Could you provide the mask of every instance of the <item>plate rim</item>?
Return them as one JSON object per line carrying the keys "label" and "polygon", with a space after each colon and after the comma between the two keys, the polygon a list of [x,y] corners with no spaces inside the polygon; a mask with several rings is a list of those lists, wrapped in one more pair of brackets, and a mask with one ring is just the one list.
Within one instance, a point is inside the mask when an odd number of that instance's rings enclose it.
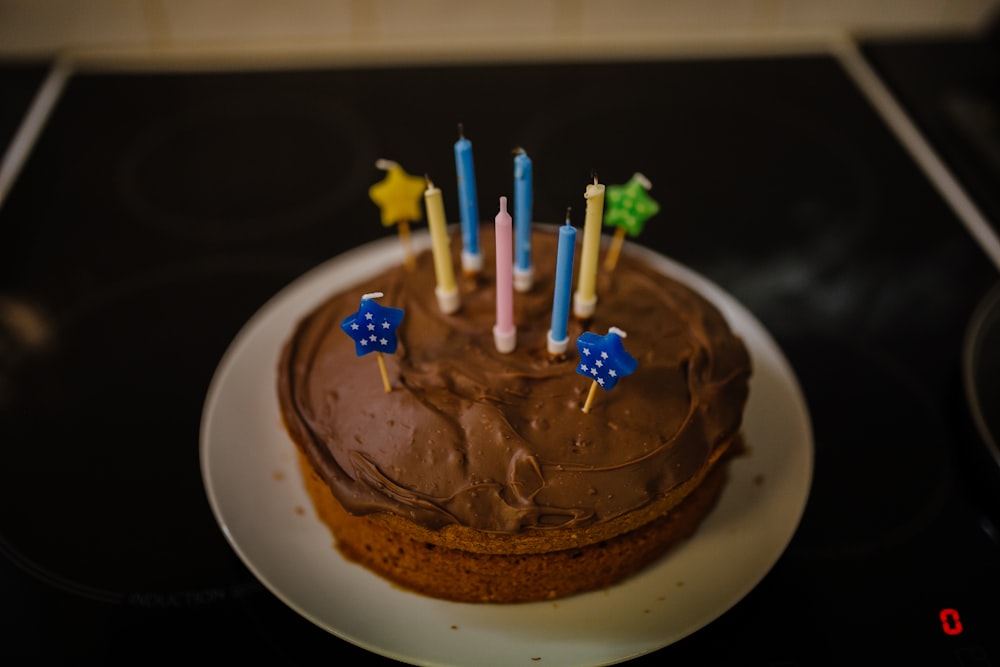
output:
{"label": "plate rim", "polygon": [[[200,430],[199,454],[205,491],[214,516],[228,543],[256,578],[281,601],[309,621],[345,641],[388,658],[416,665],[458,665],[445,657],[394,648],[344,629],[301,599],[301,591],[290,591],[277,582],[273,563],[266,563],[232,515],[218,470],[213,466],[222,446],[213,441],[216,416],[232,374],[246,366],[250,345],[259,344],[262,329],[279,325],[271,320],[285,314],[285,336],[294,322],[286,316],[302,316],[332,292],[350,287],[351,281],[360,281],[401,260],[403,252],[394,236],[386,236],[354,248],[325,261],[296,278],[269,298],[243,325],[219,361],[205,397]],[[550,642],[552,652],[545,656],[545,664],[613,664],[658,650],[700,630],[730,609],[754,589],[780,559],[799,526],[812,483],[814,459],[812,424],[804,394],[792,367],[768,330],[749,310],[707,277],[654,250],[628,240],[621,250],[647,261],[657,269],[697,290],[717,307],[740,335],[752,334],[753,371],[748,417],[760,371],[773,372],[793,402],[794,431],[804,439],[795,448],[797,469],[785,472],[796,475],[791,508],[782,511],[781,534],[771,538],[766,566],[762,562],[713,614],[703,614],[685,627],[665,635],[663,642],[651,641],[612,652],[582,652],[564,640]],[[474,605],[429,599],[391,587],[383,589],[391,596],[437,610],[453,608],[475,617],[490,616],[481,611],[509,610],[511,615],[541,606],[578,607],[588,600],[605,604],[610,593],[625,586],[632,578],[613,587],[556,601],[510,605]],[[685,544],[639,575],[645,576],[670,562],[676,551],[697,549],[702,528]],[[290,466],[285,488],[301,499],[304,495],[297,466]],[[313,515],[315,531],[323,531],[328,538],[324,548],[331,559],[342,559],[326,529]],[[410,236],[415,251],[429,247],[429,232],[421,229]],[[380,586],[386,582],[363,568],[357,571],[359,578],[374,578],[373,585]],[[282,429],[290,457],[294,447]],[[276,372],[277,355],[266,360]],[[758,359],[766,360],[767,367],[757,368]],[[729,486],[719,502],[726,501]],[[311,504],[303,510],[312,515]],[[750,439],[751,450],[757,445]]]}

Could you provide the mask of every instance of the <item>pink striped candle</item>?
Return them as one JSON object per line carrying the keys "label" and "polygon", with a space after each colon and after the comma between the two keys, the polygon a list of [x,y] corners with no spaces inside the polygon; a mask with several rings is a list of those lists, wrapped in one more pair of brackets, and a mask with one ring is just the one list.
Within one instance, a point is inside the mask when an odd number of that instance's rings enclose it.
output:
{"label": "pink striped candle", "polygon": [[503,353],[512,352],[516,346],[516,329],[513,319],[513,276],[512,219],[507,210],[507,198],[502,196],[499,200],[500,210],[495,219],[496,247],[496,323],[493,330],[495,343],[497,351]]}

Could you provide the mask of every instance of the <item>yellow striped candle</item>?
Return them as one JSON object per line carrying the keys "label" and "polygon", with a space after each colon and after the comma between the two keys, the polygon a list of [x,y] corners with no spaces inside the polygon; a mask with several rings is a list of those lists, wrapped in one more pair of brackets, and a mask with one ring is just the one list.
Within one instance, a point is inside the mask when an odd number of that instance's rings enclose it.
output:
{"label": "yellow striped candle", "polygon": [[594,313],[597,299],[596,292],[596,279],[604,204],[605,186],[598,183],[595,176],[593,184],[588,184],[585,192],[586,208],[582,247],[582,252],[577,291],[574,295],[574,315],[579,319],[589,319]]}
{"label": "yellow striped candle", "polygon": [[454,313],[460,307],[460,296],[455,280],[442,195],[440,189],[434,186],[431,181],[427,178],[427,187],[424,193],[424,199],[431,238],[436,280],[436,286],[435,293],[442,311],[446,314]]}

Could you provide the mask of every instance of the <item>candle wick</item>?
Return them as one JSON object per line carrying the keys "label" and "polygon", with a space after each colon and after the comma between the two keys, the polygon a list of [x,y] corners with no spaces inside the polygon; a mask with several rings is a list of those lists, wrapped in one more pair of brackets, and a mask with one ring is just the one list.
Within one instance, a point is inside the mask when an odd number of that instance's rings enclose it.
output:
{"label": "candle wick", "polygon": [[463,123],[459,122],[458,125],[458,131],[459,137],[460,139],[464,138],[464,130]]}
{"label": "candle wick", "polygon": [[571,208],[569,205],[566,210],[566,214],[565,221],[566,224],[570,224],[570,220]]}
{"label": "candle wick", "polygon": [[433,183],[430,178],[429,176],[430,175],[425,173],[425,181],[428,188],[432,188],[433,187]]}

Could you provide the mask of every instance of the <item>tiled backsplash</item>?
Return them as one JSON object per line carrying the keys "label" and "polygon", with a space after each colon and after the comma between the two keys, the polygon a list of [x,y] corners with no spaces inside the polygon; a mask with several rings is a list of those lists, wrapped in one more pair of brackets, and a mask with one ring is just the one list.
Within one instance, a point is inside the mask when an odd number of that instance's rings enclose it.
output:
{"label": "tiled backsplash", "polygon": [[73,53],[98,57],[263,58],[320,58],[381,61],[394,60],[571,56],[626,56],[652,52],[738,45],[794,48],[839,34],[898,34],[976,30],[1000,11],[1000,0],[509,0],[486,2],[463,0],[0,0],[0,58],[22,58]]}

